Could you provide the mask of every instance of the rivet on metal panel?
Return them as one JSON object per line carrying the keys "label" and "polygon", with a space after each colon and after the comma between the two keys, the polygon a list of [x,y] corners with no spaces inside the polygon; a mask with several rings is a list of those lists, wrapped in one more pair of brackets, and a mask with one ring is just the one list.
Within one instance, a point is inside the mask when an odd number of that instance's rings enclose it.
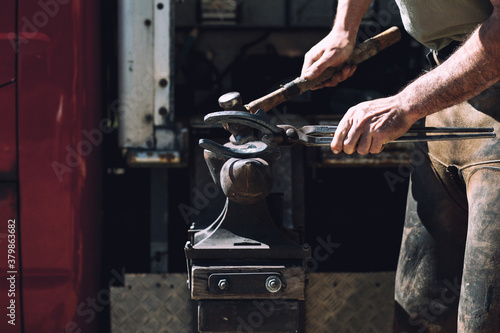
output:
{"label": "rivet on metal panel", "polygon": [[167,108],[163,106],[164,107],[160,107],[159,110],[159,114],[162,116],[166,116],[168,112]]}
{"label": "rivet on metal panel", "polygon": [[266,281],[265,285],[267,290],[272,293],[276,293],[277,292],[281,289],[282,285],[281,279],[277,276],[272,275],[267,278]]}
{"label": "rivet on metal panel", "polygon": [[151,26],[152,22],[150,19],[145,19],[144,23],[146,27],[147,25],[147,27]]}
{"label": "rivet on metal panel", "polygon": [[162,87],[166,87],[168,84],[168,80],[164,78],[163,78],[159,80],[159,85]]}
{"label": "rivet on metal panel", "polygon": [[151,123],[154,119],[152,115],[151,114],[147,114],[145,117],[145,121],[148,123]]}
{"label": "rivet on metal panel", "polygon": [[218,287],[222,290],[223,290],[227,289],[229,285],[227,280],[225,279],[221,279],[218,283]]}
{"label": "rivet on metal panel", "polygon": [[158,3],[157,6],[158,9],[161,10],[165,7],[164,6],[163,3]]}

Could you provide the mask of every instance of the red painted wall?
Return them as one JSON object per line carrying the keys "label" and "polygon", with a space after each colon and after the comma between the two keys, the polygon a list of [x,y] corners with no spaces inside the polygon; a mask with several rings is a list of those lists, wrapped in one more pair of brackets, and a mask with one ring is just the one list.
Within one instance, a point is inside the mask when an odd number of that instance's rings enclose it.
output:
{"label": "red painted wall", "polygon": [[15,46],[16,0],[7,0],[2,2],[2,8],[0,12],[0,151],[0,292],[0,332],[13,333],[20,333],[22,327],[21,292],[21,275],[19,246],[20,246],[18,223],[17,170],[16,123],[16,84],[15,80],[16,66]]}
{"label": "red painted wall", "polygon": [[11,181],[15,180],[17,175],[16,136],[16,129],[15,114],[16,110],[15,99],[15,28],[16,21],[15,8],[15,0],[7,0],[2,2],[2,8],[0,12],[0,108],[0,181]]}
{"label": "red painted wall", "polygon": [[15,30],[16,18],[15,11],[16,0],[3,0],[1,5],[0,18],[0,87],[9,82],[13,82],[15,77]]}
{"label": "red painted wall", "polygon": [[100,210],[100,142],[99,138],[100,100],[99,2],[95,0],[46,0],[38,1],[18,0],[18,12],[17,19],[19,35],[18,70],[17,74],[18,104],[19,206],[20,241],[22,253],[22,291],[24,333],[96,332],[97,317],[102,308],[97,300],[107,302],[107,293],[99,291]]}

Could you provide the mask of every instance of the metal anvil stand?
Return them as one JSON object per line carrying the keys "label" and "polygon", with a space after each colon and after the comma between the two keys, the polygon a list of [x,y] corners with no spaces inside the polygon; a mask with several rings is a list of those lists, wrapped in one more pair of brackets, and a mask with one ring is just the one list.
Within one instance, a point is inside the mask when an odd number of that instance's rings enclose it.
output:
{"label": "metal anvil stand", "polygon": [[202,230],[190,230],[190,240],[186,243],[185,252],[188,268],[188,284],[192,299],[198,301],[198,332],[304,332],[304,306],[306,279],[305,265],[310,255],[310,247],[291,240],[271,217],[266,199],[273,186],[272,164],[280,157],[279,148],[272,152],[256,158],[238,159],[218,155],[205,149],[204,156],[214,181],[221,187],[227,197],[225,206],[219,217],[208,227]]}

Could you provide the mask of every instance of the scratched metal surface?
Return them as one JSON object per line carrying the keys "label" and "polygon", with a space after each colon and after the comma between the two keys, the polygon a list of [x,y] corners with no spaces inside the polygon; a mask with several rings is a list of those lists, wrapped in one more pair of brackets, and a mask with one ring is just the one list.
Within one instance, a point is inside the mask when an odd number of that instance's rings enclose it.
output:
{"label": "scratched metal surface", "polygon": [[112,333],[181,333],[196,332],[195,327],[196,316],[192,313],[194,308],[191,304],[189,292],[186,286],[187,275],[179,273],[173,274],[126,274],[125,279],[125,287],[111,287],[111,323]]}
{"label": "scratched metal surface", "polygon": [[[306,333],[381,333],[392,332],[393,312],[394,272],[382,272],[380,273],[313,273],[309,275],[309,283],[306,290]],[[125,287],[111,287],[111,309],[112,333],[165,333],[196,332],[196,306],[192,305],[186,285],[186,274],[128,274],[125,278]]]}
{"label": "scratched metal surface", "polygon": [[311,333],[383,333],[392,332],[394,282],[395,272],[383,272],[381,273],[314,273],[309,275],[309,284],[306,290],[306,332]]}

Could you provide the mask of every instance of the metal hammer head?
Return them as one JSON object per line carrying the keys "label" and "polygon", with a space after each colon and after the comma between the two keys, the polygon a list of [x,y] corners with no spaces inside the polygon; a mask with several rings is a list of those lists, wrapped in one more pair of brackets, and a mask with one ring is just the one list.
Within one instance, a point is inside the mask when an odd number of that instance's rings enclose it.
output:
{"label": "metal hammer head", "polygon": [[[224,123],[223,127],[232,134],[230,141],[237,145],[247,143],[247,142],[256,140],[253,129],[245,125],[239,124]],[[241,96],[239,92],[229,92],[219,97],[218,101],[220,106],[226,111],[247,111],[242,102]]]}
{"label": "metal hammer head", "polygon": [[229,92],[219,97],[218,102],[220,106],[225,110],[223,111],[244,111],[246,110],[242,103],[242,101],[241,96],[239,92]]}

